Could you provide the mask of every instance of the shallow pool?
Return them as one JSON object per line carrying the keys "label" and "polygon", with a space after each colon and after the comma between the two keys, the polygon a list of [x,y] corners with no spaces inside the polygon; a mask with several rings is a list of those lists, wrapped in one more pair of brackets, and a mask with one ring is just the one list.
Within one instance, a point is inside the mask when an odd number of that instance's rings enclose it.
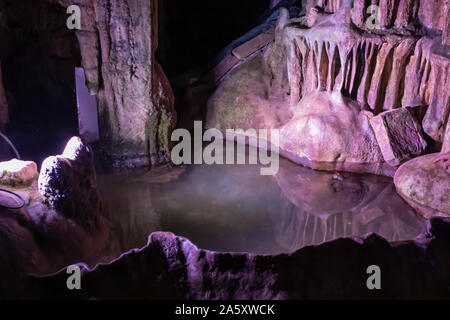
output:
{"label": "shallow pool", "polygon": [[108,251],[112,258],[130,249],[145,246],[149,234],[155,231],[169,231],[188,238],[200,248],[220,251],[265,254],[288,253],[303,247],[342,237],[360,236],[373,231],[391,241],[411,240],[424,231],[424,221],[396,194],[392,179],[380,176],[342,173],[330,173],[314,171],[281,159],[279,173],[274,176],[261,176],[259,165],[197,165],[154,169],[150,172],[129,174],[99,174],[98,179],[106,213],[112,225]]}

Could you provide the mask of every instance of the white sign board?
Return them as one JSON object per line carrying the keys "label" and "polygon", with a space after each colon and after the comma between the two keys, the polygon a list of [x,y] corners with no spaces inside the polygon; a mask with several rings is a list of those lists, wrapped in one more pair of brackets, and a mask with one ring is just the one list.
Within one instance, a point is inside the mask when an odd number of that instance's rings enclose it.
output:
{"label": "white sign board", "polygon": [[86,84],[84,70],[80,67],[75,68],[76,87],[78,118],[79,134],[85,143],[91,143],[99,141],[98,113],[96,100],[94,96],[89,94]]}

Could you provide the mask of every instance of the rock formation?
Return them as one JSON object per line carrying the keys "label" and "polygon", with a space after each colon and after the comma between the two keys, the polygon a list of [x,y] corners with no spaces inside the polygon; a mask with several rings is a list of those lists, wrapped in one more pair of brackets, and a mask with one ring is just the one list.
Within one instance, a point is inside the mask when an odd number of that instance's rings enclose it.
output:
{"label": "rock formation", "polygon": [[447,126],[442,152],[419,157],[412,160],[401,166],[396,172],[394,181],[399,194],[418,212],[427,218],[434,216],[450,216],[450,152],[449,148],[450,134],[450,127],[448,123]]}
{"label": "rock formation", "polygon": [[[396,167],[410,158],[424,153],[427,146],[421,132],[432,142],[430,147],[437,146],[443,142],[446,125],[450,110],[450,94],[447,89],[449,78],[449,52],[445,45],[447,10],[446,1],[371,1],[379,10],[379,19],[367,12],[366,1],[312,1],[306,1],[307,17],[289,17],[287,10],[280,13],[275,43],[269,46],[262,55],[256,56],[237,67],[223,80],[209,102],[207,120],[210,127],[224,128],[281,127],[281,153],[298,162],[316,169],[370,172],[392,175]],[[415,133],[401,138],[405,150],[393,150],[392,146],[399,144],[388,131],[384,133],[368,124],[371,118],[387,111],[414,106],[413,115],[403,112],[395,113],[405,132],[412,126]],[[272,77],[266,80],[254,76],[254,64],[256,59],[261,59],[263,67],[271,71]],[[262,117],[248,101],[257,101],[261,99],[268,102],[268,110]],[[253,92],[242,85],[248,77],[249,81],[259,82],[263,90]],[[278,113],[288,114],[289,109],[291,118],[287,122]],[[354,114],[353,120],[346,116],[340,119],[334,115]],[[313,136],[315,130],[330,133]],[[254,118],[243,116],[247,113],[257,114]],[[279,97],[277,102],[269,103],[274,97]],[[377,126],[376,117],[371,124]],[[329,151],[324,145],[331,146]],[[288,99],[289,108],[285,106]]]}
{"label": "rock formation", "polygon": [[158,45],[157,0],[146,1],[134,0],[121,1],[117,0],[109,1],[78,0],[74,1],[61,0],[58,2],[67,7],[71,5],[79,5],[81,9],[81,30],[76,31],[80,47],[87,84],[91,94],[96,94],[99,111],[99,121],[102,146],[115,167],[143,167],[167,161],[168,157],[170,135],[175,125],[176,117],[173,106],[174,100],[170,85],[154,55]]}
{"label": "rock formation", "polygon": [[88,147],[82,144],[79,138],[72,138],[62,155],[48,158],[43,164],[39,182],[35,163],[15,160],[0,163],[0,167],[7,167],[10,173],[5,181],[4,177],[0,179],[1,187],[20,196],[24,204],[21,208],[0,206],[0,296],[13,296],[15,288],[22,281],[14,276],[21,273],[42,275],[53,273],[67,265],[81,261],[91,265],[95,262],[101,261],[106,253],[104,249],[109,232],[109,224],[103,216],[96,186],[95,172],[93,168],[92,155]]}
{"label": "rock formation", "polygon": [[92,152],[90,148],[82,142],[80,138],[74,137],[68,143],[62,155],[58,156],[51,156],[44,160],[39,178],[39,191],[44,198],[44,203],[51,209],[56,211],[68,219],[72,219],[77,223],[88,230],[96,229],[101,207],[98,192]]}
{"label": "rock formation", "polygon": [[[30,277],[19,296],[45,299],[58,298],[87,299],[216,299],[325,299],[393,299],[448,298],[450,253],[449,246],[449,219],[435,219],[430,222],[428,232],[415,240],[391,245],[381,238],[373,234],[363,238],[340,239],[317,246],[307,247],[288,255],[266,256],[242,254],[218,253],[199,249],[185,238],[177,237],[169,233],[155,233],[149,236],[147,245],[143,248],[130,251],[109,265],[99,265],[93,270],[81,265],[83,290],[73,290],[61,289],[61,283],[66,283],[67,275],[64,270],[52,276],[42,278]],[[383,271],[383,290],[367,290],[365,271],[370,264],[377,264]]]}

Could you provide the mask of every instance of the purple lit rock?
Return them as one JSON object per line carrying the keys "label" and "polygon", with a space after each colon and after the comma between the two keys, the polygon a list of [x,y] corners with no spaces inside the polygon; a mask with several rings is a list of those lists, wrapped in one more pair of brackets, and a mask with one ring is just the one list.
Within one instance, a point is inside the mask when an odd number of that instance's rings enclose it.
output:
{"label": "purple lit rock", "polygon": [[419,124],[408,109],[403,108],[384,112],[372,118],[370,122],[384,158],[387,163],[393,166],[396,166],[407,160],[420,155],[426,150],[427,144],[421,133],[421,128]]}
{"label": "purple lit rock", "polygon": [[413,207],[420,213],[427,218],[434,216],[450,216],[450,174],[440,165],[436,162],[438,153],[419,157],[405,163],[397,171],[394,180],[398,193]]}
{"label": "purple lit rock", "polygon": [[285,125],[280,130],[280,152],[295,162],[307,165],[315,169],[332,170],[342,170],[358,172],[366,172],[379,173],[384,172],[384,161],[371,127],[369,121],[373,115],[370,111],[366,111],[355,101],[344,97],[339,93],[316,92],[305,97],[299,102],[295,116]]}
{"label": "purple lit rock", "polygon": [[68,143],[62,155],[52,156],[44,160],[39,178],[39,191],[44,198],[44,203],[68,219],[72,219],[84,227],[90,229],[95,226],[101,207],[97,187],[95,170],[93,164],[93,160],[92,153],[89,147],[82,142],[79,137],[73,137]]}

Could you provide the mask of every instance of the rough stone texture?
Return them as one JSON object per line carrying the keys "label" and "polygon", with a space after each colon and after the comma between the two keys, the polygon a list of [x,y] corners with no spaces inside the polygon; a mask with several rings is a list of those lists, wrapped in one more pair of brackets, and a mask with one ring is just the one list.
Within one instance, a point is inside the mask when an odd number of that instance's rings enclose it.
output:
{"label": "rough stone texture", "polygon": [[[242,68],[237,68],[231,71],[226,80],[222,82],[208,101],[208,111],[206,119],[206,126],[210,128],[225,129],[234,128],[247,129],[252,128],[256,129],[261,128],[274,128],[278,127],[289,119],[290,114],[287,96],[288,91],[286,78],[287,74],[281,70],[281,74],[274,70],[266,63],[267,59],[271,59],[269,51],[266,56],[258,55],[249,59]],[[274,67],[282,68],[283,65],[274,64]]]}
{"label": "rough stone texture", "polygon": [[432,154],[416,158],[402,165],[396,172],[394,180],[398,193],[412,206],[420,213],[427,218],[437,215],[450,216],[450,174],[440,165],[436,161],[438,154]]}
{"label": "rough stone texture", "polygon": [[447,0],[447,10],[445,26],[443,31],[442,42],[445,45],[450,45],[450,2]]}
{"label": "rough stone texture", "polygon": [[97,189],[96,175],[93,163],[93,157],[92,152],[89,147],[82,142],[80,138],[74,137],[68,143],[62,155],[49,157],[43,161],[39,178],[39,191],[44,198],[44,203],[65,217],[73,220],[88,230],[94,229],[97,224],[97,219],[100,214],[101,206]]}
{"label": "rough stone texture", "polygon": [[368,121],[373,116],[371,112],[363,110],[359,104],[343,96],[339,93],[316,92],[305,96],[299,103],[297,111],[292,119],[280,129],[280,147],[281,153],[294,161],[311,166],[316,169],[357,171],[379,173],[384,172],[382,165],[384,161],[373,132]]}
{"label": "rough stone texture", "polygon": [[170,85],[154,55],[158,45],[158,37],[157,0],[146,1],[134,0],[103,0],[99,1],[89,0],[65,1],[58,1],[65,6],[76,4],[81,6],[82,29],[76,32],[80,46],[83,66],[85,70],[88,87],[91,93],[96,93],[99,110],[99,122],[102,145],[115,166],[124,167],[147,166],[167,161],[169,156],[169,140],[176,121],[176,116],[173,105],[174,99]]}
{"label": "rough stone texture", "polygon": [[[283,127],[285,137],[289,140],[280,142],[291,150],[282,149],[281,153],[293,154],[304,159],[293,160],[317,169],[376,172],[390,175],[392,171],[381,156],[376,155],[379,149],[373,148],[370,130],[361,124],[357,129],[348,122],[339,121],[339,129],[347,133],[317,135],[314,140],[317,146],[332,146],[331,150],[318,151],[313,155],[310,151],[305,151],[307,143],[294,123],[304,123],[314,111],[299,111],[308,107],[301,105],[319,92],[338,93],[349,99],[344,105],[358,105],[359,110],[370,110],[375,115],[390,110],[414,106],[426,106],[420,129],[438,145],[443,142],[445,126],[450,113],[450,93],[447,89],[449,81],[449,57],[447,48],[440,44],[442,26],[439,21],[426,21],[433,12],[444,9],[442,4],[429,5],[407,1],[374,1],[381,5],[383,26],[380,30],[364,31],[355,27],[355,19],[366,19],[365,11],[359,14],[357,10],[366,9],[366,4],[356,1],[353,9],[341,1],[307,1],[307,11],[316,14],[309,29],[298,17],[290,19],[286,10],[281,12],[276,30],[275,43],[267,48],[263,56],[277,57],[271,60],[263,59],[261,68],[278,64],[279,68],[273,77],[282,83],[287,79],[279,76],[287,71],[281,68],[287,64],[288,95],[278,94],[289,100],[290,114],[280,109],[280,103],[268,105],[263,113],[254,111],[255,107],[248,107],[247,100],[251,93],[251,102],[272,95],[267,89],[258,92],[251,89],[258,85],[264,88],[256,77],[249,81],[245,75],[255,69],[253,59],[237,67],[230,76],[225,78],[210,100],[207,109],[207,118],[210,127],[225,128],[251,127],[256,128]],[[322,115],[321,130],[333,133],[335,124],[331,121],[325,121],[327,111],[332,119],[336,117],[332,110],[317,106],[318,113]],[[410,25],[418,16],[420,8],[423,28],[410,29]],[[349,132],[359,138],[365,137],[356,144]],[[241,85],[243,81],[255,83],[247,87]],[[425,26],[437,28],[425,33]],[[405,13],[399,13],[398,8],[405,8]],[[291,115],[295,117],[285,122],[285,118]],[[389,159],[393,165],[400,162]],[[342,165],[355,161],[355,165]],[[284,114],[283,118],[279,116],[280,111]],[[358,147],[348,148],[359,143]],[[343,161],[336,161],[340,156]],[[230,87],[234,90],[223,90]],[[414,151],[411,156],[418,154]]]}
{"label": "rough stone texture", "polygon": [[[218,253],[199,249],[186,239],[167,233],[155,233],[150,235],[147,246],[139,250],[132,250],[108,265],[100,265],[91,271],[81,264],[83,290],[68,291],[63,286],[67,279],[65,270],[46,278],[29,277],[19,297],[49,298],[102,299],[306,299],[418,299],[423,298],[448,299],[450,280],[449,219],[433,219],[430,224],[429,233],[414,241],[391,244],[376,235],[370,235],[364,238],[341,239],[316,246],[306,247],[294,253],[275,256],[262,256],[247,254]],[[366,268],[374,263],[384,270],[381,290],[367,290],[366,283],[367,277]]]}
{"label": "rough stone texture", "polygon": [[436,163],[440,163],[445,170],[450,174],[450,118],[449,118],[446,129],[446,131],[442,148],[441,153],[441,155],[436,159]]}
{"label": "rough stone texture", "polygon": [[425,132],[437,141],[442,141],[443,125],[446,121],[450,110],[449,91],[444,89],[448,82],[449,59],[434,44],[436,40],[424,37],[419,40],[409,36],[401,37],[387,34],[382,36],[361,34],[351,25],[347,10],[341,10],[335,14],[327,16],[310,29],[304,29],[293,26],[285,26],[283,41],[288,51],[288,69],[291,88],[291,104],[295,106],[302,97],[315,90],[340,91],[345,95],[372,109],[377,114],[383,111],[407,106],[422,105],[429,105],[423,124]]}
{"label": "rough stone texture", "polygon": [[449,117],[446,128],[446,131],[442,148],[441,152],[444,153],[450,152],[450,117]]}
{"label": "rough stone texture", "polygon": [[367,29],[366,22],[370,15],[366,11],[369,4],[380,6],[380,25],[381,29],[396,29],[400,32],[406,32],[414,28],[417,23],[422,27],[439,31],[444,29],[446,18],[446,0],[437,0],[433,1],[425,0],[373,0],[369,1],[365,0],[353,0],[352,21],[359,27],[363,29]]}
{"label": "rough stone texture", "polygon": [[37,184],[31,186],[14,188],[14,192],[19,194],[24,200],[26,205],[18,210],[7,209],[0,206],[0,297],[9,299],[16,296],[17,286],[22,281],[18,274],[25,274],[46,275],[55,273],[65,266],[82,261],[93,267],[95,262],[101,261],[110,228],[109,224],[103,217],[99,217],[99,222],[95,232],[89,232],[78,224],[49,208],[42,203],[44,199],[38,192]]}
{"label": "rough stone texture", "polygon": [[39,174],[37,170],[37,164],[31,161],[23,161],[15,159],[9,160],[11,161],[0,162],[0,185],[5,185],[13,187],[26,186],[31,184],[38,179]]}
{"label": "rough stone texture", "polygon": [[385,161],[392,166],[397,166],[407,160],[420,155],[426,150],[427,144],[422,135],[420,125],[408,109],[404,108],[384,112],[370,119],[370,123],[375,133],[376,138],[379,145]]}
{"label": "rough stone texture", "polygon": [[5,125],[9,123],[9,117],[8,104],[6,96],[6,91],[5,93],[2,77],[2,63],[0,59],[0,128],[4,127]]}

